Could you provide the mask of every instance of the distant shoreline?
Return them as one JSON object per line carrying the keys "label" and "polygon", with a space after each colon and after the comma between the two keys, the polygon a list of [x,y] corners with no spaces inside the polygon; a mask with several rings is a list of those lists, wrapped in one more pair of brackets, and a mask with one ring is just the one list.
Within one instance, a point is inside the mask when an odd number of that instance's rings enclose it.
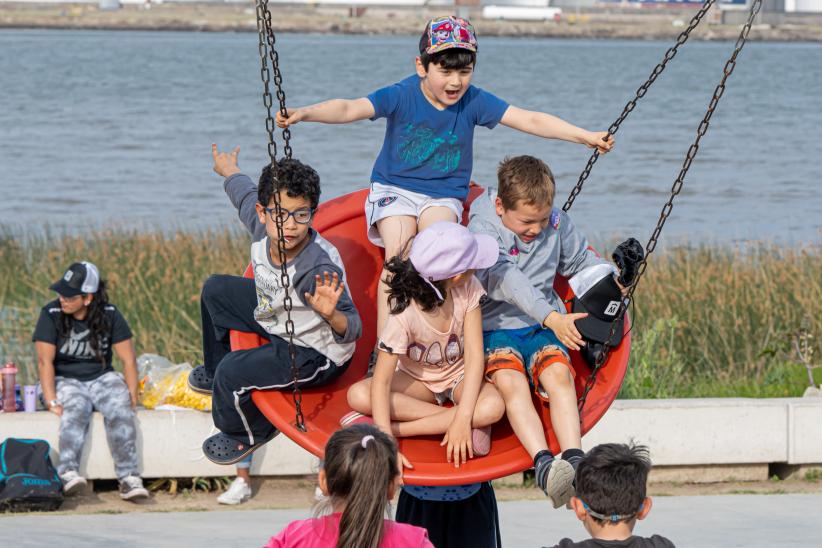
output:
{"label": "distant shoreline", "polygon": [[[154,4],[151,9],[130,5],[114,11],[100,11],[96,4],[41,4],[1,3],[0,8],[0,28],[11,29],[112,30],[214,32],[257,32],[253,4]],[[634,10],[582,13],[566,12],[561,22],[510,22],[484,20],[474,17],[479,36],[538,37],[550,38],[658,40],[672,39],[679,35],[694,13],[694,9],[668,9],[638,12]],[[357,17],[352,17],[349,8],[322,8],[273,6],[275,31],[286,33],[385,35],[417,35],[429,16],[443,10],[370,8]],[[809,42],[822,42],[822,17],[817,24],[802,24],[756,25],[750,36],[752,41]],[[715,41],[735,40],[740,30],[739,24],[719,24],[719,14],[712,11],[693,34],[693,39]]]}

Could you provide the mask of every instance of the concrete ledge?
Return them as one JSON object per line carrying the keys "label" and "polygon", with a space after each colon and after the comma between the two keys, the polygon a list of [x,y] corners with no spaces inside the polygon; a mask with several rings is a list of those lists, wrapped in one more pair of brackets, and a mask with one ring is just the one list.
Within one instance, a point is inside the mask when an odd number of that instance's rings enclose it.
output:
{"label": "concrete ledge", "polygon": [[[201,450],[202,441],[217,430],[213,427],[211,414],[193,410],[155,411],[141,409],[137,411],[138,447],[141,458],[142,475],[147,478],[162,477],[208,477],[234,474],[234,467],[216,465],[207,460]],[[274,476],[301,475],[316,473],[319,461],[283,435],[278,437],[255,453],[251,471],[253,475]],[[38,438],[48,441],[52,447],[52,457],[54,464],[58,462],[58,441],[59,419],[56,415],[43,411],[35,413],[0,414],[0,442],[7,437]],[[116,477],[106,438],[102,415],[94,412],[81,461],[81,474],[90,479],[112,479]]]}
{"label": "concrete ledge", "polygon": [[[729,398],[723,399],[619,400],[583,440],[583,448],[587,450],[598,443],[635,441],[649,446],[655,469],[652,481],[708,482],[734,479],[739,481],[767,479],[769,464],[781,463],[787,466],[814,465],[821,468],[822,458],[822,398],[752,399]],[[196,411],[155,411],[139,410],[138,415],[138,443],[144,477],[182,477],[231,475],[234,467],[217,466],[207,461],[200,450],[202,441],[214,432],[210,414]],[[252,469],[252,474],[268,476],[304,475],[316,473],[318,460],[282,435],[256,453]],[[56,463],[59,419],[50,412],[0,414],[0,442],[7,437],[42,438],[52,444]],[[108,449],[101,415],[95,412],[81,463],[81,472],[91,479],[110,479],[114,477],[113,465]]]}
{"label": "concrete ledge", "polygon": [[598,443],[635,441],[649,446],[653,463],[660,466],[781,463],[802,464],[822,462],[822,398],[784,398],[772,399],[717,398],[711,399],[633,400],[617,400],[594,428],[583,438],[583,448],[587,450]]}
{"label": "concrete ledge", "polygon": [[770,464],[713,465],[687,466],[654,466],[648,478],[649,483],[695,483],[699,484],[708,483],[758,481],[766,481],[769,477]]}

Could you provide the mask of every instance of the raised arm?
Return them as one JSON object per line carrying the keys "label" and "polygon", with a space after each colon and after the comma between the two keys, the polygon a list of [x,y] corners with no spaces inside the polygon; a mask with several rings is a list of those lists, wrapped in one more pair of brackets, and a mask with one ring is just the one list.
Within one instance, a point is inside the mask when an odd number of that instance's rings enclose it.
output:
{"label": "raised arm", "polygon": [[368,98],[360,98],[356,99],[334,99],[308,106],[287,110],[287,116],[283,116],[279,111],[276,115],[276,122],[279,128],[285,128],[302,121],[332,124],[343,124],[371,118],[375,115],[374,106]]}
{"label": "raised arm", "polygon": [[255,207],[258,195],[257,187],[248,176],[242,173],[238,165],[238,158],[240,147],[236,147],[230,152],[220,152],[216,144],[212,143],[213,169],[217,174],[225,178],[224,183],[224,189],[233,205],[237,209],[239,218],[246,228],[255,238],[264,236],[264,228],[260,222]]}
{"label": "raised arm", "polygon": [[[614,143],[613,137],[606,132],[591,132],[567,122],[555,116],[541,112],[525,110],[511,105],[506,111],[500,122],[507,127],[544,138],[558,139],[585,145],[591,148],[596,147],[600,153],[606,153],[611,149]],[[604,137],[608,137],[608,141],[604,141]]]}

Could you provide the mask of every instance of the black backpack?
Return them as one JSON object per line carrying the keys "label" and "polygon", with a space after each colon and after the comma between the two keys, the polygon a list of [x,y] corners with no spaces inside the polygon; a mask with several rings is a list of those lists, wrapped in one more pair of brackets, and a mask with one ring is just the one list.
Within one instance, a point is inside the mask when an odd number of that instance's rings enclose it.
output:
{"label": "black backpack", "polygon": [[0,511],[50,511],[57,510],[64,500],[62,483],[49,457],[50,447],[47,441],[34,439],[7,438],[0,446]]}

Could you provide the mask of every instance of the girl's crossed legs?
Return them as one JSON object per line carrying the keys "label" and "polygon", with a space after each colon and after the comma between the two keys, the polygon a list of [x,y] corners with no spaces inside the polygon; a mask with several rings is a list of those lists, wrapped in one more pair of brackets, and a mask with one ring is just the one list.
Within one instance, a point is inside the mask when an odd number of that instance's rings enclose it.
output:
{"label": "girl's crossed legs", "polygon": [[[396,370],[392,378],[390,398],[389,402],[392,422],[392,433],[398,437],[444,434],[448,429],[456,413],[457,407],[446,408],[437,404],[436,395],[422,383],[401,370]],[[496,388],[487,382],[483,381],[472,418],[472,428],[481,428],[493,425],[501,419],[505,411],[505,405]],[[348,392],[348,403],[354,410],[367,415],[372,415],[371,400],[371,378],[366,378],[353,385]],[[451,397],[455,405],[460,403],[464,383],[459,382],[453,390]]]}

